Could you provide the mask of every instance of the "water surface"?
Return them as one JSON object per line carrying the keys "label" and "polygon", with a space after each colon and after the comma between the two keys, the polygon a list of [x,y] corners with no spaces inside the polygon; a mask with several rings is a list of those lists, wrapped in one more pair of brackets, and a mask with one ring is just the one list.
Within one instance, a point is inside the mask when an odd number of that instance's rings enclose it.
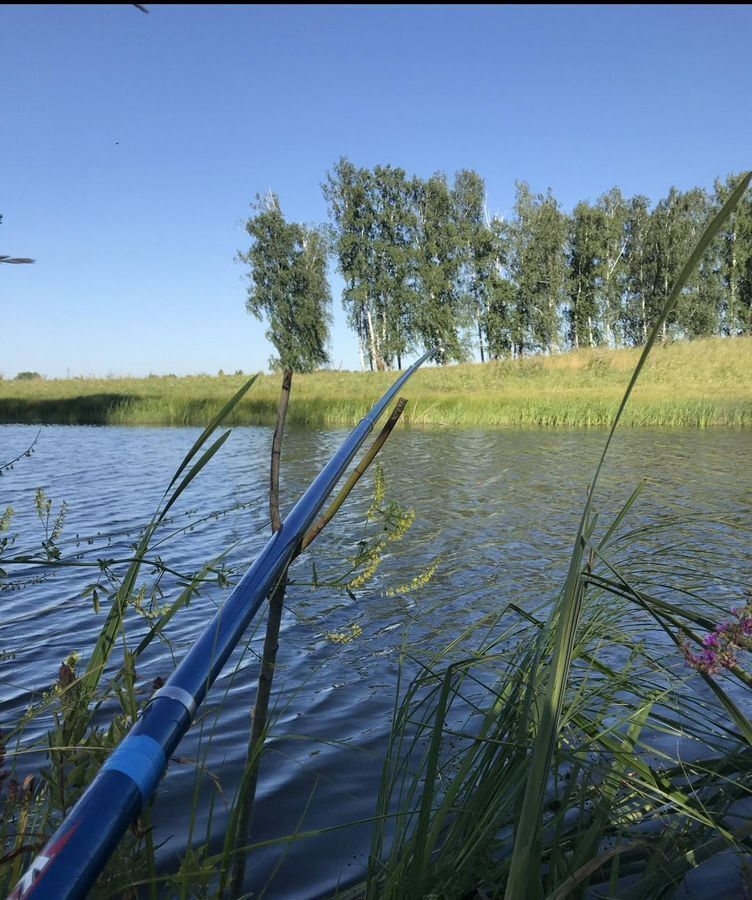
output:
{"label": "water surface", "polygon": [[[259,840],[365,820],[373,813],[402,651],[420,655],[445,645],[472,623],[512,602],[528,607],[549,598],[562,581],[586,492],[606,436],[601,430],[413,430],[396,432],[381,455],[389,496],[417,513],[409,535],[391,548],[373,582],[358,592],[356,602],[336,588],[311,589],[311,562],[302,559],[295,567],[284,616],[275,693],[277,719],[262,768],[253,836]],[[200,430],[49,426],[41,429],[32,459],[23,459],[0,479],[0,506],[13,505],[18,545],[38,546],[45,536],[34,511],[34,490],[42,486],[56,508],[64,499],[69,505],[63,536],[92,558],[125,556],[136,537],[132,529],[150,518],[178,463]],[[605,517],[616,511],[643,477],[649,481],[630,522],[654,522],[671,515],[720,516],[747,529],[752,507],[752,437],[747,431],[625,431],[618,437],[596,502]],[[158,555],[175,570],[190,573],[231,546],[226,565],[241,573],[268,538],[267,484],[271,428],[236,428],[224,448],[181,499]],[[92,570],[69,569],[44,582],[1,594],[0,649],[17,654],[3,665],[0,687],[0,728],[15,720],[22,709],[55,681],[61,660],[73,649],[87,655],[103,622],[83,593],[96,577]],[[182,853],[189,838],[187,816],[200,763],[232,798],[243,764],[263,629],[236,651],[210,694],[201,723],[185,739],[159,790],[155,818],[166,856]],[[313,839],[256,853],[249,861],[247,888],[273,897],[317,897],[360,876],[367,857],[369,828],[365,825],[333,830]],[[319,580],[330,580],[346,571],[359,539],[374,485],[370,473],[313,549]],[[228,591],[212,584],[169,627],[170,646],[152,644],[139,667],[145,692],[154,676],[166,677]],[[294,430],[286,436],[283,454],[282,504],[290,507],[347,433]],[[193,837],[202,841],[210,812],[218,847],[227,813],[211,778],[199,775],[203,798]],[[723,526],[707,526],[706,543],[732,540],[734,552],[726,558],[729,574],[748,579],[752,563],[745,532],[731,538]],[[36,427],[1,426],[0,464],[33,441]],[[418,593],[387,595],[388,589],[408,582],[438,560],[432,583]],[[358,624],[363,634],[350,644],[333,644],[326,636]],[[172,531],[232,506],[239,508],[167,538]],[[166,601],[175,596],[175,583],[163,580]],[[137,640],[145,626],[133,621],[129,634]],[[124,531],[108,545],[101,536]],[[208,751],[200,733],[213,736]]]}

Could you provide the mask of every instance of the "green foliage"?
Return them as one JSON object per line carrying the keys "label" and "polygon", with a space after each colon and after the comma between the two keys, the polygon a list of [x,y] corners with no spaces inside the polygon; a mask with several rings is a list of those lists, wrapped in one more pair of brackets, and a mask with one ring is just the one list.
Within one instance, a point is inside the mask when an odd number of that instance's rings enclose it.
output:
{"label": "green foliage", "polygon": [[[176,572],[151,550],[157,534],[168,522],[167,513],[226,440],[229,431],[210,443],[220,423],[249,390],[255,379],[249,380],[236,392],[207,426],[179,465],[151,521],[137,533],[132,556],[124,559],[106,558],[107,538],[87,539],[87,544],[103,543],[82,556],[78,539],[65,541],[63,529],[67,507],[64,502],[55,513],[52,501],[41,487],[35,492],[34,503],[42,533],[41,549],[19,550],[11,532],[12,510],[6,510],[0,521],[0,591],[11,590],[23,583],[23,569],[30,568],[37,580],[40,568],[47,578],[59,568],[91,569],[95,579],[82,593],[84,599],[91,596],[97,616],[107,603],[98,638],[82,666],[78,652],[71,652],[61,664],[56,681],[0,739],[0,892],[10,893],[28,863],[95,776],[103,761],[130,729],[151,690],[144,691],[137,678],[138,658],[155,638],[165,639],[164,629],[174,615],[187,606],[207,580],[227,583],[223,560],[232,547],[192,573]],[[121,896],[139,873],[152,874],[153,849],[148,828],[127,834],[97,886],[103,897],[117,888]],[[37,771],[19,784],[15,776],[17,754],[41,756],[40,750],[47,752]],[[137,611],[147,627],[135,649],[129,647],[125,639],[127,613]],[[179,596],[168,604],[163,603],[160,582],[168,570],[183,585]],[[104,705],[115,709],[106,729],[97,723],[97,711]],[[122,660],[112,659],[122,637]],[[6,576],[11,569],[16,577],[12,583]],[[31,456],[32,446],[18,458]]]}
{"label": "green foliage", "polygon": [[[175,571],[161,558],[167,541],[198,523],[193,518],[179,525],[166,516],[223,444],[228,433],[214,436],[221,421],[231,414],[256,379],[246,382],[210,421],[177,468],[152,519],[142,528],[118,534],[121,541],[136,534],[130,557],[116,560],[105,555],[111,537],[86,538],[87,552],[81,555],[79,538],[66,540],[63,532],[66,504],[56,507],[41,487],[33,497],[42,536],[41,550],[15,551],[12,531],[13,510],[8,508],[0,518],[0,560],[17,574],[26,566],[51,574],[61,567],[91,568],[93,581],[82,591],[83,599],[92,598],[95,615],[102,616],[101,630],[92,650],[70,652],[60,665],[56,680],[8,732],[0,732],[0,891],[9,892],[18,881],[34,853],[38,852],[96,775],[106,757],[127,734],[153,691],[164,683],[158,678],[146,685],[139,670],[140,657],[154,639],[166,640],[165,628],[209,582],[228,587],[228,573],[223,562],[232,547],[193,572]],[[149,890],[152,897],[216,897],[231,862],[231,852],[210,856],[211,818],[203,844],[189,846],[176,871],[157,876],[148,809],[124,838],[92,892],[92,896],[136,897]],[[377,466],[373,501],[354,558],[350,549],[335,556],[331,587],[342,592],[348,603],[355,598],[351,587],[363,587],[381,563],[384,549],[402,539],[412,525],[416,513],[387,498],[384,472]],[[361,637],[362,627],[355,622],[324,635],[332,645],[345,645]],[[38,770],[20,783],[15,777],[16,761],[34,753],[40,760]],[[166,603],[160,583],[168,572],[182,588],[178,597]],[[219,780],[197,763],[197,772],[213,781],[224,801]],[[417,591],[432,576],[434,567],[408,587]],[[109,726],[97,724],[106,708]],[[0,653],[0,662],[12,657],[12,653]],[[32,446],[16,459],[31,456]],[[117,648],[122,646],[122,659],[116,659]],[[206,518],[215,519],[223,513],[210,513]],[[19,587],[17,578],[8,590]],[[138,627],[141,640],[133,640]],[[196,804],[189,815],[196,817]]]}
{"label": "green foliage", "polygon": [[397,501],[387,500],[385,479],[381,465],[377,461],[375,469],[375,478],[374,497],[366,517],[366,523],[376,523],[379,527],[377,533],[359,541],[356,555],[351,561],[351,568],[346,578],[345,586],[349,592],[359,589],[371,582],[382,563],[385,550],[392,544],[400,541],[412,526],[415,520],[415,512],[412,508],[405,511]]}
{"label": "green foliage", "polygon": [[510,248],[509,269],[516,287],[516,303],[512,329],[512,342],[516,356],[531,351],[555,352],[560,348],[559,325],[559,312],[564,299],[567,276],[565,251],[566,231],[566,219],[550,190],[546,195],[534,195],[526,183],[518,181],[515,205],[515,219],[507,229]]}
{"label": "green foliage", "polygon": [[[482,335],[491,320],[486,313],[494,298],[498,279],[498,228],[484,224],[484,183],[475,172],[464,170],[457,174],[453,189],[441,172],[426,180],[407,176],[403,169],[377,165],[371,170],[356,167],[343,158],[331,170],[323,187],[333,222],[333,246],[345,284],[343,299],[350,325],[358,335],[363,363],[368,358],[370,368],[380,371],[395,364],[401,368],[403,354],[420,346],[426,349],[440,348],[437,358],[442,361],[467,359],[468,347],[462,333],[474,320]],[[501,305],[496,303],[496,320],[501,314]]]}
{"label": "green foliage", "polygon": [[273,370],[288,369],[298,372],[309,372],[329,362],[326,347],[330,317],[331,296],[326,274],[326,241],[320,231],[285,221],[278,198],[271,193],[265,198],[258,197],[255,205],[256,215],[247,220],[246,229],[253,242],[249,252],[238,252],[238,260],[250,264],[251,268],[247,305],[248,312],[260,319],[265,315],[270,325],[266,335],[277,351],[279,357],[269,362]]}
{"label": "green foliage", "polygon": [[[342,299],[359,340],[362,364],[379,371],[401,361],[407,351],[438,346],[440,361],[468,359],[471,341],[476,341],[481,360],[557,352],[564,348],[643,345],[687,253],[705,225],[739,179],[736,175],[716,184],[714,197],[698,187],[682,192],[674,188],[651,208],[651,200],[639,195],[627,200],[616,186],[592,203],[582,202],[567,216],[551,192],[536,195],[525,182],[518,183],[514,214],[508,222],[487,216],[484,179],[472,170],[457,171],[452,188],[443,172],[424,180],[388,165],[359,169],[343,157],[328,174],[324,189],[333,224],[332,245],[346,284]],[[708,249],[663,328],[661,340],[752,333],[752,201],[745,199]]]}
{"label": "green foliage", "polygon": [[41,380],[43,376],[37,372],[33,371],[22,371],[15,376],[15,380],[20,381],[24,381]]}
{"label": "green foliage", "polygon": [[60,559],[61,552],[56,543],[61,535],[67,511],[67,504],[64,500],[56,515],[52,519],[52,500],[47,496],[42,488],[38,488],[35,494],[35,505],[37,514],[44,530],[44,539],[41,544],[49,560]]}
{"label": "green foliage", "polygon": [[[637,349],[610,350],[603,347],[553,355],[447,367],[423,368],[407,391],[416,391],[402,418],[408,424],[448,426],[607,426],[613,417],[624,386],[640,355]],[[178,378],[0,383],[0,421],[74,424],[120,424],[201,425],[222,408],[227,389],[241,386],[243,376],[193,377]],[[633,427],[668,426],[708,427],[713,425],[752,426],[752,337],[702,339],[691,342],[671,342],[651,360],[641,379],[641,389],[626,412],[623,424]],[[356,425],[365,409],[389,386],[387,373],[329,371],[296,376],[295,401],[289,412],[289,422],[307,427]],[[279,384],[273,376],[261,376],[254,391],[229,413],[229,424],[275,424]],[[496,353],[492,343],[488,355]]]}
{"label": "green foliage", "polygon": [[[718,252],[720,276],[723,286],[723,292],[720,309],[721,333],[728,335],[752,334],[752,201],[748,194],[743,197],[720,235]],[[741,175],[731,175],[723,182],[718,179],[715,186],[715,202],[718,206],[725,201],[741,180]]]}
{"label": "green foliage", "polygon": [[343,157],[329,172],[323,188],[333,221],[333,246],[340,270],[345,280],[343,303],[347,310],[349,323],[358,336],[362,362],[367,358],[371,369],[383,370],[392,366],[395,361],[400,368],[403,355],[412,348],[414,337],[414,313],[419,300],[414,291],[414,249],[417,220],[413,200],[414,184],[408,180],[403,169],[377,165],[373,170],[357,168]]}
{"label": "green foliage", "polygon": [[467,224],[457,216],[457,195],[450,189],[446,176],[438,172],[425,182],[416,184],[416,203],[418,214],[418,225],[416,255],[416,280],[421,301],[415,313],[415,330],[425,348],[439,348],[435,358],[442,363],[451,360],[463,361],[468,355],[468,350],[461,339],[460,330],[467,322],[460,280],[464,261],[463,244],[467,239]]}
{"label": "green foliage", "polygon": [[604,343],[609,346],[622,346],[624,341],[624,331],[622,317],[622,306],[626,280],[625,239],[625,231],[628,206],[619,188],[614,187],[597,200],[596,208],[601,212],[601,225],[603,229],[597,278],[597,286],[599,298],[598,307],[602,323],[601,331]]}
{"label": "green foliage", "polygon": [[569,284],[570,305],[567,311],[568,327],[568,339],[572,347],[588,346],[594,347],[602,342],[598,301],[598,278],[601,262],[605,255],[604,236],[605,217],[602,211],[585,203],[580,203],[575,208],[570,221],[569,252],[570,279]]}
{"label": "green foliage", "polygon": [[[734,589],[725,572],[686,567],[689,553],[680,546],[681,572],[670,571],[662,560],[678,541],[684,523],[670,522],[671,545],[648,555],[647,576],[630,571],[628,516],[639,495],[638,488],[607,525],[599,524],[593,498],[611,441],[639,376],[670,370],[672,348],[648,364],[648,355],[680,308],[705,251],[716,241],[749,180],[747,176],[691,252],[658,312],[614,419],[575,536],[568,574],[560,595],[531,609],[503,606],[496,615],[474,624],[425,665],[397,709],[380,799],[365,895],[387,898],[484,895],[531,898],[597,894],[633,898],[665,896],[696,865],[719,852],[749,852],[752,824],[732,818],[751,790],[752,723],[735,697],[752,686],[752,677],[739,663],[747,635],[740,620],[728,669],[734,690],[713,680],[709,666],[687,676],[680,648],[702,643],[695,630],[712,631],[720,591]],[[11,888],[28,858],[89,781],[106,753],[126,733],[144,699],[136,691],[138,656],[209,574],[224,578],[219,564],[183,579],[188,593],[170,607],[149,609],[148,599],[159,600],[158,585],[144,585],[143,570],[163,571],[162,561],[149,556],[152,539],[178,498],[222,446],[227,434],[214,439],[215,428],[242,400],[250,381],[222,408],[183,460],[120,575],[111,561],[100,559],[96,586],[109,584],[109,608],[99,641],[82,674],[76,653],[66,657],[50,690],[10,735],[0,737],[1,887]],[[340,584],[350,593],[374,577],[388,546],[404,537],[415,516],[387,498],[383,472],[377,470],[367,533]],[[38,777],[18,784],[7,769],[8,748],[35,716],[52,711],[47,765]],[[16,554],[11,541],[0,545],[0,560],[17,565],[60,564],[64,515],[40,489],[34,500],[44,536],[41,554]],[[208,896],[226,859],[191,849],[170,885],[184,896]],[[149,841],[147,829],[129,836],[100,886],[105,892],[127,891],[144,864],[141,840]],[[130,608],[145,615],[149,632],[134,651],[127,650],[109,683],[102,676]],[[628,354],[579,353],[587,379],[602,381],[619,374],[616,363]],[[94,725],[93,713],[105,701],[116,701],[119,711],[107,732]],[[716,710],[684,688],[687,677],[701,677],[718,704]],[[602,248],[580,275],[602,292],[604,277],[593,274],[610,252]],[[559,359],[526,361],[515,368],[530,381]],[[693,756],[667,753],[664,737],[691,742]],[[346,643],[358,637],[357,624],[327,635],[332,643]],[[502,364],[482,369],[507,386],[513,366]],[[677,646],[675,655],[655,653],[659,634]],[[418,588],[434,574],[435,565],[396,592]],[[631,531],[641,558],[648,526]],[[9,535],[11,510],[0,519],[0,534]],[[701,598],[696,584],[710,584],[709,599]],[[664,584],[657,577],[662,567],[670,575]],[[688,586],[676,583],[687,573]]]}
{"label": "green foliage", "polygon": [[485,182],[477,173],[471,170],[462,170],[456,174],[453,196],[461,263],[460,274],[461,303],[465,320],[473,320],[477,331],[480,361],[484,362],[486,351],[493,360],[509,353],[511,347],[509,318],[513,301],[512,285],[501,275],[502,262],[506,259],[503,224],[496,218],[489,221],[486,210]]}

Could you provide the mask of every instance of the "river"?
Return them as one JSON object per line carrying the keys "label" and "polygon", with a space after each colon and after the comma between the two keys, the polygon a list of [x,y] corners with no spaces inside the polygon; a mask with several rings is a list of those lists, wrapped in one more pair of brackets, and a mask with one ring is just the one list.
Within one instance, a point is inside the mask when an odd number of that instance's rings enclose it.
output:
{"label": "river", "polygon": [[[356,600],[335,588],[312,588],[310,559],[295,564],[284,617],[274,699],[276,719],[260,777],[253,839],[264,840],[300,831],[335,828],[317,837],[259,851],[249,859],[247,888],[271,897],[318,897],[361,876],[368,852],[369,825],[336,828],[373,815],[402,649],[420,655],[447,643],[470,624],[510,601],[523,605],[550,596],[562,581],[586,493],[607,434],[600,430],[399,430],[394,433],[381,455],[388,497],[415,511],[415,523],[399,544],[391,545],[373,581],[356,592]],[[34,491],[42,486],[55,511],[64,500],[68,505],[60,546],[99,558],[126,555],[135,527],[149,519],[180,460],[198,435],[198,428],[42,427],[31,458],[23,458],[0,479],[0,510],[13,505],[16,548],[39,545],[45,536],[34,507]],[[630,521],[654,521],[673,515],[719,516],[748,530],[752,508],[752,435],[746,431],[626,430],[617,436],[596,501],[604,516],[613,515],[643,477],[649,480]],[[240,427],[180,500],[157,553],[173,569],[188,573],[232,545],[226,564],[241,573],[268,538],[267,484],[271,429]],[[193,726],[159,790],[155,818],[164,855],[179,854],[187,845],[197,758],[212,777],[200,776],[202,798],[193,837],[202,840],[210,814],[217,850],[227,813],[213,780],[232,798],[244,760],[262,630],[236,651],[209,696],[201,728]],[[1,664],[0,727],[5,728],[55,680],[61,660],[73,649],[87,655],[103,620],[83,593],[97,577],[91,569],[69,568],[44,581],[1,594],[0,650],[16,654]],[[370,472],[312,550],[319,582],[343,573],[365,534],[363,522],[374,488]],[[214,582],[170,623],[170,645],[153,643],[139,667],[144,690],[154,676],[166,677],[228,590]],[[298,430],[286,434],[282,459],[282,506],[290,507],[342,440],[346,432]],[[27,426],[1,426],[0,464],[30,445],[38,429]],[[723,536],[735,542],[727,563],[740,579],[750,576],[752,557],[746,535]],[[414,593],[389,593],[437,563],[431,583]],[[347,633],[354,624],[363,631],[349,643],[334,643],[326,635]],[[234,507],[228,512],[169,536],[185,524]],[[165,602],[176,595],[174,581],[163,578]],[[708,524],[708,546],[721,534]],[[130,635],[137,639],[144,627],[132,622]]]}

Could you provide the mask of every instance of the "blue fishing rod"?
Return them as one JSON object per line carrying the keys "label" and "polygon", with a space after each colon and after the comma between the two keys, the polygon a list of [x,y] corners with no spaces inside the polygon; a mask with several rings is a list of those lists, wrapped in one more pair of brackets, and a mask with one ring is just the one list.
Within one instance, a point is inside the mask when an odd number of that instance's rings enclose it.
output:
{"label": "blue fishing rod", "polygon": [[258,609],[292,560],[307,530],[358,450],[394,396],[421,365],[437,351],[425,352],[390,388],[359,423],[292,509],[281,528],[274,534],[218,612],[162,688],[155,693],[128,734],[101,767],[98,774],[26,872],[8,900],[71,900],[85,897],[127,829],[149,803],[174,751],[193,721],[198,708]]}

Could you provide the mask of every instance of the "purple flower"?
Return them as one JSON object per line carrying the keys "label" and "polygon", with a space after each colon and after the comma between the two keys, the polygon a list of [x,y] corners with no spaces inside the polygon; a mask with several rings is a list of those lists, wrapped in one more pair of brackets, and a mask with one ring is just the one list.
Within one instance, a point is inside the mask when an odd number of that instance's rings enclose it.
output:
{"label": "purple flower", "polygon": [[693,654],[686,641],[681,644],[682,651],[688,663],[700,672],[707,675],[714,675],[722,668],[730,668],[737,663],[736,653],[741,647],[748,646],[748,639],[752,634],[752,603],[747,603],[742,609],[734,608],[730,611],[734,618],[730,621],[717,624],[712,631],[702,641],[703,651],[698,655]]}

